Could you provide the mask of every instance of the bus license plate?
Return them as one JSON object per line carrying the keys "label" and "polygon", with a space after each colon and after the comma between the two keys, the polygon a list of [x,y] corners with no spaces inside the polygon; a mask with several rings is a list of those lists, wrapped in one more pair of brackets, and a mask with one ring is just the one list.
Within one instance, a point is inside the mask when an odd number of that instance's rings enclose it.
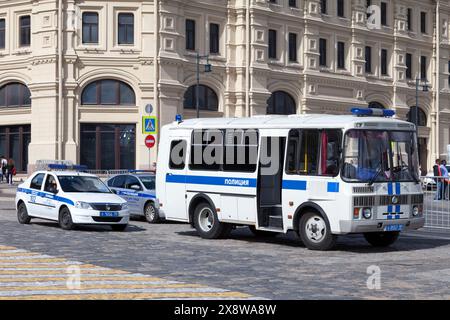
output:
{"label": "bus license plate", "polygon": [[385,226],[384,231],[402,231],[403,229],[403,225],[399,224],[392,224],[394,225],[389,225]]}
{"label": "bus license plate", "polygon": [[117,212],[100,212],[100,217],[118,217],[119,215],[119,213]]}

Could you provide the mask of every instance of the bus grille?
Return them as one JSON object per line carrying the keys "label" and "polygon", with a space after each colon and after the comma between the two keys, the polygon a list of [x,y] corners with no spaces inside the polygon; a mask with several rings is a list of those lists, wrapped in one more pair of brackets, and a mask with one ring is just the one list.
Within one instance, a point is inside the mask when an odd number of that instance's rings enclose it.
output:
{"label": "bus grille", "polygon": [[[403,205],[408,204],[408,195],[393,195],[391,196],[380,196],[379,204],[377,204],[381,206],[394,205]],[[394,197],[398,199],[398,201],[399,202],[395,203],[392,201]]]}
{"label": "bus grille", "polygon": [[354,205],[354,207],[371,207],[375,206],[375,197],[354,197],[353,203]]}
{"label": "bus grille", "polygon": [[363,186],[361,187],[353,187],[353,193],[357,194],[368,193],[373,193],[374,191],[374,187],[372,186]]}
{"label": "bus grille", "polygon": [[414,204],[423,204],[424,200],[424,198],[423,194],[413,194],[415,195],[411,195],[411,203]]}

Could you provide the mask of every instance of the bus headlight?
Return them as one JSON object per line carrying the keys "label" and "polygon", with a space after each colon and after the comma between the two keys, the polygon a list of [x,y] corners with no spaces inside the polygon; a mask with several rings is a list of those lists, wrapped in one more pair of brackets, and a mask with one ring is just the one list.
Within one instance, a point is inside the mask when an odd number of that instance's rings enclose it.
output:
{"label": "bus headlight", "polygon": [[362,214],[365,219],[367,219],[367,220],[372,218],[372,209],[370,208],[365,208],[362,210]]}
{"label": "bus headlight", "polygon": [[413,205],[412,215],[415,217],[419,216],[421,212],[420,208],[418,207],[420,206],[415,205],[414,207]]}

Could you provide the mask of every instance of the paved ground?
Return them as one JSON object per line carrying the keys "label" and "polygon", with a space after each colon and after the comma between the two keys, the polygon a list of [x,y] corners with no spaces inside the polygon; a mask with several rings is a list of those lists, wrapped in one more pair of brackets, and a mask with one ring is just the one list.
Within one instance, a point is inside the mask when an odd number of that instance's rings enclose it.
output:
{"label": "paved ground", "polygon": [[[137,274],[147,277],[162,279],[169,284],[173,281],[229,290],[240,297],[253,296],[272,299],[423,299],[450,299],[450,232],[421,231],[404,234],[394,246],[388,249],[373,249],[359,236],[340,237],[336,250],[329,252],[315,252],[305,249],[294,234],[272,238],[256,238],[245,228],[234,230],[229,240],[201,240],[188,225],[172,223],[153,225],[134,220],[124,233],[113,232],[106,228],[94,228],[88,227],[72,232],[63,231],[54,223],[35,220],[31,225],[24,226],[17,224],[13,201],[5,189],[0,190],[0,240],[0,245],[18,249],[90,265]],[[381,272],[378,291],[377,273],[369,279],[368,269]]]}

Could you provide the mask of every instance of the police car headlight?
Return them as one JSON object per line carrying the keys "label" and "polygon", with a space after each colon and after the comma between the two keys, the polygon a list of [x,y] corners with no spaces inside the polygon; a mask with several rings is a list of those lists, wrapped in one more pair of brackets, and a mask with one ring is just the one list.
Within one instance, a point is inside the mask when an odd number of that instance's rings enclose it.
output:
{"label": "police car headlight", "polygon": [[79,209],[93,209],[91,205],[89,203],[83,202],[79,201],[81,202],[76,202],[75,207]]}
{"label": "police car headlight", "polygon": [[364,208],[362,212],[363,217],[366,219],[371,219],[372,217],[372,209],[370,208]]}

